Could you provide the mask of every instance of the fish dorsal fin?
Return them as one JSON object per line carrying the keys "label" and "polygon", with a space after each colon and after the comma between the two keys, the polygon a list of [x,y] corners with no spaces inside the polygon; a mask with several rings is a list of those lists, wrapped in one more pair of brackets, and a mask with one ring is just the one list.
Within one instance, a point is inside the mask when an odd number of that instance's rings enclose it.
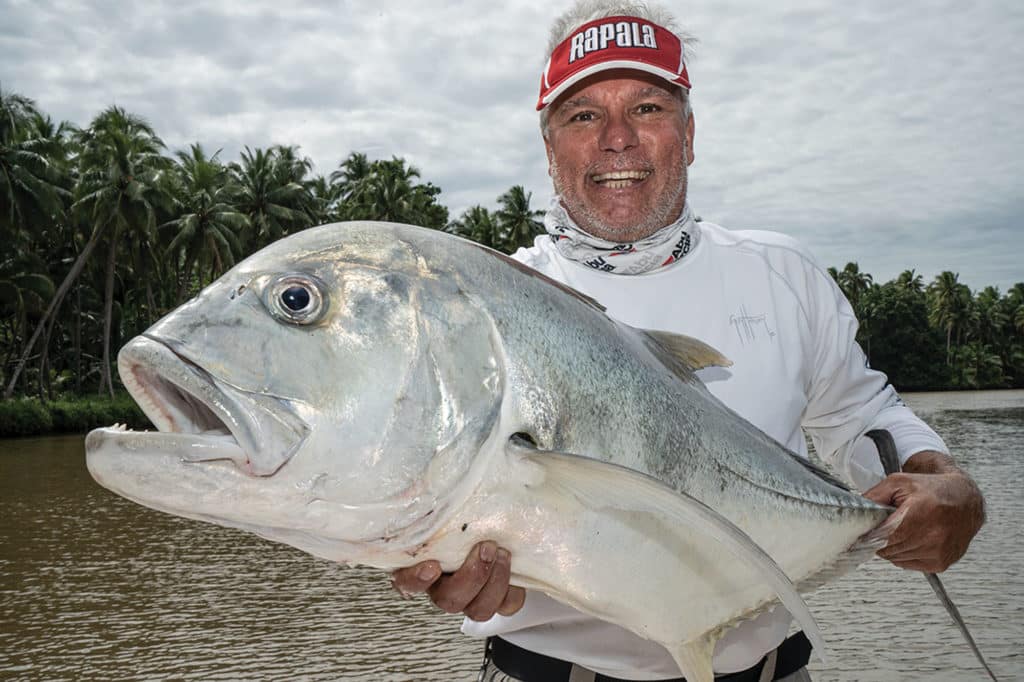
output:
{"label": "fish dorsal fin", "polygon": [[665,363],[672,367],[676,362],[680,362],[692,371],[714,366],[723,367],[728,367],[732,365],[732,361],[727,358],[713,347],[695,338],[681,334],[657,330],[638,330],[649,339],[649,344],[664,361],[666,355],[674,361]]}
{"label": "fish dorsal fin", "polygon": [[844,491],[852,491],[848,484],[835,476],[831,472],[809,459],[793,452],[786,448],[786,451],[794,461],[801,465],[805,469],[824,481]]}

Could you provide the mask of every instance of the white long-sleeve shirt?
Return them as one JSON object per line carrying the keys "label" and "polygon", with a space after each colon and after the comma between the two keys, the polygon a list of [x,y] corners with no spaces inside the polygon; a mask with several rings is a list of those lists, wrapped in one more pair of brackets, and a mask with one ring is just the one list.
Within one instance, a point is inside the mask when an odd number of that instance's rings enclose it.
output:
{"label": "white long-sleeve shirt", "polygon": [[[817,451],[838,472],[863,491],[883,477],[875,446],[862,434],[877,427],[891,431],[902,461],[923,450],[949,451],[939,436],[904,405],[883,374],[869,368],[856,340],[857,323],[852,309],[834,282],[797,241],[777,233],[761,231],[732,231],[701,221],[691,231],[694,246],[684,258],[669,266],[640,275],[612,274],[596,270],[560,256],[547,234],[537,238],[533,247],[517,251],[515,259],[600,301],[612,317],[636,327],[687,334],[710,344],[733,362],[728,372],[711,367],[697,373],[711,392],[729,407],[798,454],[806,455],[805,430]],[[511,617],[496,616],[484,624],[465,620],[463,631],[476,636],[497,635],[527,649],[574,662],[601,673],[627,679],[671,678],[680,674],[667,650],[619,627],[581,613],[538,592],[529,592],[524,607]],[[716,647],[713,663],[716,673],[727,673],[749,668],[785,638],[792,618],[779,607],[728,631]]]}

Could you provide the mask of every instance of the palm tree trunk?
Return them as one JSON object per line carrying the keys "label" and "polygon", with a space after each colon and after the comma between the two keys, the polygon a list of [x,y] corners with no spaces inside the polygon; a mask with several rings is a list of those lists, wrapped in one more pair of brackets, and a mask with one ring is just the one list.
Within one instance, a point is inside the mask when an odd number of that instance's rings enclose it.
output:
{"label": "palm tree trunk", "polygon": [[11,398],[18,380],[28,361],[32,349],[46,327],[47,323],[63,300],[71,286],[80,274],[92,252],[97,244],[104,228],[99,226],[93,233],[69,272],[56,291],[53,299],[40,320],[32,336],[26,344],[3,395],[5,400]]}
{"label": "palm tree trunk", "polygon": [[49,393],[46,380],[48,371],[47,364],[47,356],[46,349],[49,339],[49,333],[44,334],[43,350],[40,354],[40,358],[38,371],[37,390],[37,394],[40,402],[45,403]]}
{"label": "palm tree trunk", "polygon": [[52,399],[52,387],[49,378],[49,356],[48,352],[52,336],[52,332],[59,315],[55,313],[51,317],[46,329],[42,346],[40,353],[39,374],[39,394],[40,400],[44,402],[49,399]]}
{"label": "palm tree trunk", "polygon": [[187,286],[189,282],[191,269],[193,261],[192,257],[186,257],[184,267],[184,269],[179,271],[178,282],[178,288],[174,304],[179,306],[184,300],[187,290]]}
{"label": "palm tree trunk", "polygon": [[75,391],[76,395],[80,395],[82,387],[81,372],[81,356],[82,352],[81,335],[81,286],[76,286],[75,309],[75,322],[73,330],[74,360]]}
{"label": "palm tree trunk", "polygon": [[110,399],[114,398],[110,358],[110,345],[112,326],[112,315],[114,280],[117,245],[117,235],[115,231],[114,237],[111,241],[108,255],[105,294],[104,317],[103,358],[101,384],[98,392],[102,393],[106,385]]}

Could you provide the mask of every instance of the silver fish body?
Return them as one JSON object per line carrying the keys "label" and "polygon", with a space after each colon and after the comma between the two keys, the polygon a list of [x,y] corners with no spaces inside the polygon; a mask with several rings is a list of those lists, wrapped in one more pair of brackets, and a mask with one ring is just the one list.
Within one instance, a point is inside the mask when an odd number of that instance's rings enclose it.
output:
{"label": "silver fish body", "polygon": [[454,570],[478,540],[493,539],[513,552],[513,580],[667,646],[690,680],[709,680],[712,645],[726,628],[782,601],[806,626],[809,616],[788,582],[810,588],[870,557],[880,540],[863,538],[891,512],[845,489],[726,408],[695,377],[694,368],[728,361],[695,340],[635,329],[609,318],[595,302],[487,249],[443,233],[407,226],[362,221],[306,230],[271,245],[240,264],[122,349],[118,363],[123,382],[160,432],[99,429],[87,437],[88,467],[99,483],[141,504],[183,516],[243,529],[329,559],[391,570],[431,558]]}

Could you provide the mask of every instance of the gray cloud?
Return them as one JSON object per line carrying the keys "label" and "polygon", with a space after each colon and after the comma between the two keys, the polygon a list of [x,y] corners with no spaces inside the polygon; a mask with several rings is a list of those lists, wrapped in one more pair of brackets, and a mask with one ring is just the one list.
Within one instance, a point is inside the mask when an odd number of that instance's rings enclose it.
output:
{"label": "gray cloud", "polygon": [[[697,120],[697,161],[691,170],[691,203],[702,216],[736,229],[777,229],[803,239],[825,265],[854,261],[883,281],[912,266],[929,279],[948,268],[974,288],[1024,281],[1024,231],[1021,227],[1024,135],[1016,118],[1024,103],[1023,5],[995,0],[837,3],[823,0],[774,3],[727,0],[696,4],[678,18],[701,39],[690,67]],[[293,7],[274,2],[173,3],[27,2],[0,0],[0,84],[31,97],[51,116],[84,125],[103,108],[115,103],[147,118],[172,149],[198,141],[232,159],[244,145],[298,144],[326,174],[353,150],[375,157],[404,156],[444,190],[442,198],[455,216],[472,204],[492,205],[514,183],[533,191],[535,206],[545,207],[551,190],[533,107],[552,10],[544,0],[515,0],[502,4],[428,1],[412,6],[395,1],[300,3]]]}

